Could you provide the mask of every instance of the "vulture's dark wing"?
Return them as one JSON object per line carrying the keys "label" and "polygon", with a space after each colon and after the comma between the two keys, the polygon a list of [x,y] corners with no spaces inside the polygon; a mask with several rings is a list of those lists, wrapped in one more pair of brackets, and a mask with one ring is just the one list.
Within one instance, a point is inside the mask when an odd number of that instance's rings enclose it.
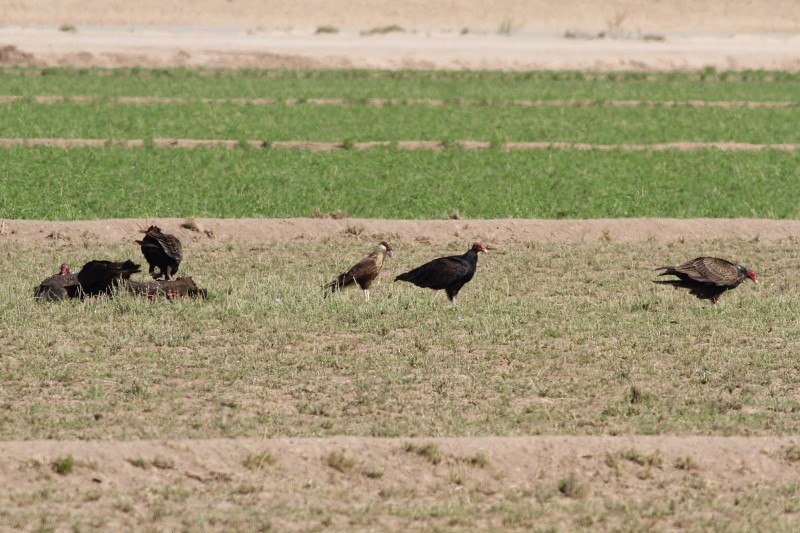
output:
{"label": "vulture's dark wing", "polygon": [[460,280],[471,278],[474,273],[474,267],[462,256],[453,256],[436,259],[429,262],[396,277],[395,280],[410,282],[420,287],[433,289],[437,290],[446,288]]}
{"label": "vulture's dark wing", "polygon": [[699,257],[674,268],[675,272],[683,274],[696,281],[700,282],[713,284],[720,287],[735,286],[742,282],[742,275],[738,268],[733,264],[723,259],[710,257]]}
{"label": "vulture's dark wing", "polygon": [[166,255],[179,262],[182,261],[182,245],[178,238],[171,234],[155,233],[151,234],[147,233],[157,241]]}

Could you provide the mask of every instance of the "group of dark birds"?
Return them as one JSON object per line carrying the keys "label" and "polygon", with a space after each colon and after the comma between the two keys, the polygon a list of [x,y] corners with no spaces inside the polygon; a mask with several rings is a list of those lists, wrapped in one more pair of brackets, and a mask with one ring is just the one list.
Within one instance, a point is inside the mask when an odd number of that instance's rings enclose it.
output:
{"label": "group of dark birds", "polygon": [[183,258],[182,245],[179,239],[173,235],[163,233],[159,227],[154,225],[140,231],[145,234],[142,240],[136,241],[149,265],[149,273],[154,282],[140,282],[129,279],[134,274],[140,272],[140,266],[129,259],[123,262],[104,260],[93,260],[88,262],[76,273],[71,273],[67,263],[62,264],[58,273],[43,280],[34,292],[34,297],[48,301],[55,301],[71,298],[81,298],[103,294],[113,294],[116,287],[152,299],[161,296],[171,299],[183,296],[206,296],[206,291],[197,287],[191,277],[173,277],[177,272]]}
{"label": "group of dark birds", "polygon": [[[85,264],[77,274],[71,273],[66,263],[61,265],[60,272],[43,280],[34,293],[35,297],[51,301],[112,293],[115,287],[152,298],[161,295],[170,299],[182,296],[206,296],[206,290],[198,288],[191,277],[175,277],[183,258],[181,242],[173,235],[163,233],[159,227],[151,226],[143,231],[145,238],[136,241],[149,265],[149,272],[154,282],[140,282],[129,280],[132,274],[140,272],[140,266],[129,260],[118,262],[103,260],[92,260]],[[686,289],[697,298],[709,300],[716,306],[724,292],[735,288],[747,279],[758,282],[757,274],[747,267],[714,257],[699,257],[682,264],[655,268],[664,272],[658,276],[673,275],[678,279],[658,280],[653,283],[670,285],[680,289]],[[395,277],[393,281],[404,281],[420,287],[444,291],[454,306],[459,292],[475,275],[479,253],[488,251],[481,242],[476,242],[464,254],[437,258]],[[382,241],[363,259],[322,287],[326,297],[348,286],[356,285],[361,288],[368,302],[370,286],[381,272],[386,257],[393,257],[394,251],[388,242]]]}
{"label": "group of dark birds", "polygon": [[[667,266],[655,268],[664,271],[658,276],[673,275],[678,279],[654,280],[654,283],[671,285],[678,289],[687,289],[693,295],[700,299],[706,299],[717,305],[722,294],[735,288],[748,278],[758,284],[758,277],[754,271],[744,266],[719,258],[701,256],[679,265]],[[403,281],[411,283],[419,287],[445,291],[449,300],[455,305],[457,295],[464,285],[472,279],[476,270],[479,252],[488,252],[480,242],[476,242],[465,254],[438,258],[395,277],[394,281]],[[325,297],[350,285],[357,285],[363,290],[365,298],[369,301],[369,289],[381,271],[385,257],[392,257],[394,253],[390,243],[383,241],[374,248],[372,252],[348,270],[339,275],[323,287]]]}

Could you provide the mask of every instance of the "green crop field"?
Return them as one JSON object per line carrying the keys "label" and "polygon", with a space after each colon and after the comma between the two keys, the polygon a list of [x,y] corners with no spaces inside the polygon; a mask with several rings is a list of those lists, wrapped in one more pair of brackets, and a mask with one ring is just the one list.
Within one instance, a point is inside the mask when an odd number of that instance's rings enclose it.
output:
{"label": "green crop field", "polygon": [[280,99],[345,98],[357,101],[369,98],[417,99],[428,98],[449,100],[464,99],[479,101],[529,99],[553,100],[586,99],[602,102],[607,100],[702,101],[774,101],[797,102],[797,85],[800,79],[797,74],[773,72],[734,73],[614,73],[606,75],[576,72],[542,72],[520,73],[476,72],[289,71],[176,69],[162,70],[132,69],[30,69],[0,68],[0,95],[36,96],[43,95],[148,96],[195,98],[272,98]]}
{"label": "green crop field", "polygon": [[437,107],[406,105],[378,107],[357,105],[341,106],[295,105],[247,106],[231,104],[208,105],[200,104],[38,104],[15,102],[2,104],[4,119],[0,131],[0,137],[53,137],[115,139],[168,138],[342,141],[458,140],[542,141],[610,144],[682,141],[720,141],[775,144],[800,142],[800,132],[794,125],[800,121],[800,107],[773,109],[558,107],[465,106]]}
{"label": "green crop field", "polygon": [[[723,102],[775,100],[794,103],[796,76],[776,73],[624,74],[597,75],[532,73],[528,74],[337,71],[330,72],[147,70],[3,69],[0,73],[0,93],[22,99],[0,103],[3,113],[0,138],[91,138],[105,140],[169,138],[337,142],[345,146],[358,141],[438,141],[448,146],[459,140],[486,141],[496,147],[505,142],[534,141],[621,145],[678,142],[800,143],[800,107],[666,107],[557,104],[530,107],[507,104],[514,99],[679,101],[704,100]],[[0,163],[0,217],[59,219],[160,216],[295,217],[340,210],[351,216],[397,218],[442,218],[456,211],[471,218],[574,218],[647,216],[795,218],[798,214],[798,158],[793,152],[723,152],[718,150],[653,152],[551,150],[527,153],[484,150],[408,151],[391,147],[315,154],[304,150],[172,150],[156,148],[57,149],[29,147],[3,148]],[[201,103],[198,98],[290,98],[300,103],[259,105]],[[179,96],[188,100],[168,103],[117,103],[103,99],[108,96]],[[46,94],[96,97],[93,103],[38,103],[29,97]],[[346,99],[346,105],[312,105],[303,100],[314,97]],[[401,103],[382,106],[366,105],[364,98],[395,98]],[[406,103],[410,99],[444,99],[444,106]],[[452,105],[456,98],[472,100],[474,105]]]}
{"label": "green crop field", "polygon": [[71,149],[15,147],[3,149],[0,179],[0,218],[66,220],[129,217],[304,217],[341,210],[354,217],[411,219],[444,218],[456,211],[467,218],[580,218],[653,216],[666,217],[727,217],[796,218],[800,213],[800,154],[771,151],[756,153],[704,150],[692,152],[604,152],[557,150],[535,151],[464,150],[452,148],[440,151],[381,148],[314,153],[306,150],[262,149],[79,148]]}

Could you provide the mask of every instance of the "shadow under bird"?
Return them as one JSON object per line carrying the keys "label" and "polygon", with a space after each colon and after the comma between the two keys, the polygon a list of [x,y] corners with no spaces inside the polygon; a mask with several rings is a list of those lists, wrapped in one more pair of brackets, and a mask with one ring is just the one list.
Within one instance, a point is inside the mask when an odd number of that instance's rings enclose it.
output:
{"label": "shadow under bird", "polygon": [[724,259],[712,257],[698,257],[692,260],[677,266],[664,266],[654,269],[664,271],[658,276],[675,275],[680,279],[674,280],[653,280],[653,283],[671,285],[678,289],[688,289],[689,293],[700,299],[706,299],[712,301],[715,306],[724,292],[735,288],[747,279],[751,279],[754,283],[758,283],[758,277],[754,271],[742,265],[733,263]]}
{"label": "shadow under bird", "polygon": [[81,294],[81,289],[77,274],[71,273],[67,263],[62,263],[58,273],[43,280],[34,292],[34,297],[41,300],[48,301],[56,301],[71,298],[78,298]]}
{"label": "shadow under bird", "polygon": [[381,272],[385,256],[392,257],[394,253],[390,244],[384,240],[374,247],[373,251],[352,267],[327,284],[323,286],[324,296],[326,297],[346,287],[356,284],[363,290],[366,301],[369,301],[369,290],[373,282]]}
{"label": "shadow under bird", "polygon": [[77,275],[79,281],[83,291],[87,295],[108,294],[116,284],[128,279],[132,274],[140,272],[140,265],[136,264],[129,260],[122,262],[117,262],[102,260],[94,260],[85,264]]}
{"label": "shadow under bird", "polygon": [[[145,230],[141,230],[145,235],[144,239],[134,241],[141,246],[141,250],[149,265],[149,273],[154,279],[158,279],[163,276],[168,281],[173,280],[173,275],[177,272],[182,259],[182,245],[178,238],[173,235],[163,233],[158,226],[152,225]],[[157,266],[159,270],[159,274],[153,273]]]}
{"label": "shadow under bird", "polygon": [[475,242],[465,254],[439,258],[431,261],[396,277],[394,281],[404,281],[409,282],[419,287],[445,291],[449,300],[455,305],[457,295],[464,285],[472,279],[476,271],[479,252],[489,253],[487,249],[479,242]]}

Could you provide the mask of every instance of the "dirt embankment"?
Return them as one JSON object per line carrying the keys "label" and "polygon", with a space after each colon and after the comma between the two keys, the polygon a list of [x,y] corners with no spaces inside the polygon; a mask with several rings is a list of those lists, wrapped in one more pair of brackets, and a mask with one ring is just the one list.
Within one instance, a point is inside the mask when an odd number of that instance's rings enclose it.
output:
{"label": "dirt embankment", "polygon": [[800,221],[792,220],[738,219],[644,219],[548,220],[508,219],[490,220],[434,220],[428,221],[406,220],[307,218],[277,219],[225,219],[199,218],[194,220],[202,231],[194,231],[180,227],[186,220],[161,218],[152,221],[141,219],[114,219],[90,221],[43,221],[9,220],[0,221],[0,241],[31,242],[52,239],[67,239],[74,242],[127,242],[137,238],[139,229],[153,222],[187,240],[229,240],[256,243],[277,243],[295,241],[310,241],[359,235],[434,243],[481,239],[488,243],[505,244],[520,242],[540,242],[575,243],[600,241],[617,242],[641,242],[649,240],[664,242],[723,239],[733,239],[769,241],[800,237]]}

